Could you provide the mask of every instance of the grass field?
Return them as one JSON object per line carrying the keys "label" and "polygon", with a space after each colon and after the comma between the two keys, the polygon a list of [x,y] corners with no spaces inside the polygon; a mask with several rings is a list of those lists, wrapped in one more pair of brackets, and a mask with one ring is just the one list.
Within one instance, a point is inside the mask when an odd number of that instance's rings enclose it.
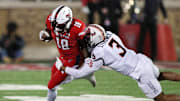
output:
{"label": "grass field", "polygon": [[[75,80],[70,83],[60,86],[64,89],[62,90],[58,90],[58,96],[79,96],[85,94],[91,94],[110,95],[127,95],[137,97],[145,98],[144,94],[141,91],[138,87],[135,81],[131,79],[116,72],[107,70],[101,70],[95,73],[97,81],[97,85],[94,89],[87,80],[79,79],[80,80]],[[45,70],[43,71],[38,70],[22,71],[9,71],[1,70],[0,73],[0,84],[14,84],[33,85],[42,85],[46,86],[50,77],[50,71]],[[0,101],[20,101],[18,100],[12,100],[4,98],[4,96],[35,96],[46,97],[47,93],[47,90],[0,90]],[[162,82],[161,82],[164,92],[170,94],[180,94],[180,82],[174,82],[164,81]],[[180,70],[167,69],[170,71],[176,72],[180,73]],[[160,70],[163,71],[167,71],[167,70]]]}

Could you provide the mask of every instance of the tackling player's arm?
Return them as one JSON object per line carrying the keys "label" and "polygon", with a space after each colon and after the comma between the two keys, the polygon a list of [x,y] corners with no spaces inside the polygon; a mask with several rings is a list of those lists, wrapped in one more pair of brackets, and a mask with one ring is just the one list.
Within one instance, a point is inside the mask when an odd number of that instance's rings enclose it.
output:
{"label": "tackling player's arm", "polygon": [[75,69],[67,67],[66,66],[63,70],[68,74],[71,75],[75,78],[79,78],[84,77],[98,70],[105,64],[103,58],[104,54],[102,48],[98,48],[94,49],[91,55],[91,58],[86,58],[84,64],[79,68],[81,69]]}
{"label": "tackling player's arm", "polygon": [[80,69],[76,69],[68,67],[65,67],[64,69],[66,73],[74,77],[75,78],[81,78],[86,76],[100,69],[100,68],[103,64],[103,61],[101,60],[94,60],[90,58],[86,58],[85,61],[85,62]]}

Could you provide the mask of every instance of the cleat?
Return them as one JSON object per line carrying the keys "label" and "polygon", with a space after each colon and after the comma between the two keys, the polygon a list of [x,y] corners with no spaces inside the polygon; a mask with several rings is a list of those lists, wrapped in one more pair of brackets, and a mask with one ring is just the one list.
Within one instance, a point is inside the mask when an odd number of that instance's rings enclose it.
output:
{"label": "cleat", "polygon": [[84,78],[89,81],[92,85],[94,87],[96,87],[96,78],[94,74],[95,73],[93,73],[89,75]]}

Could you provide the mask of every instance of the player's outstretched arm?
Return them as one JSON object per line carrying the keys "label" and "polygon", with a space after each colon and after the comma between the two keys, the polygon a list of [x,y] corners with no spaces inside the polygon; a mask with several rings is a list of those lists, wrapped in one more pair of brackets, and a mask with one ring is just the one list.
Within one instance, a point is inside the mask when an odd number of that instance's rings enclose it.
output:
{"label": "player's outstretched arm", "polygon": [[64,67],[60,69],[64,70],[62,69],[65,68],[64,69],[67,74],[71,75],[75,78],[81,78],[86,76],[98,70],[99,70],[102,65],[102,61],[92,61],[94,60],[90,58],[86,58],[85,63],[79,68],[81,69],[76,69],[68,67]]}

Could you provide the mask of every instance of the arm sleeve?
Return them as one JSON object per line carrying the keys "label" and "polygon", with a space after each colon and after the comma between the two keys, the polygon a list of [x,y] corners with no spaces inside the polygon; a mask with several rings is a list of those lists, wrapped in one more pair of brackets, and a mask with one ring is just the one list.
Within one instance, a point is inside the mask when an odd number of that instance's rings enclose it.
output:
{"label": "arm sleeve", "polygon": [[51,33],[52,35],[51,30],[53,30],[50,19],[51,15],[51,13],[47,16],[45,25],[46,25],[45,31],[47,31],[50,37],[46,37],[45,40],[52,40],[53,39]]}
{"label": "arm sleeve", "polygon": [[76,69],[68,67],[66,67],[65,72],[70,75],[71,75],[75,78],[81,78],[86,76],[100,69],[100,68],[103,64],[103,61],[102,60],[94,61],[92,60],[94,59],[88,58],[85,60],[85,63],[83,65],[80,69]]}

